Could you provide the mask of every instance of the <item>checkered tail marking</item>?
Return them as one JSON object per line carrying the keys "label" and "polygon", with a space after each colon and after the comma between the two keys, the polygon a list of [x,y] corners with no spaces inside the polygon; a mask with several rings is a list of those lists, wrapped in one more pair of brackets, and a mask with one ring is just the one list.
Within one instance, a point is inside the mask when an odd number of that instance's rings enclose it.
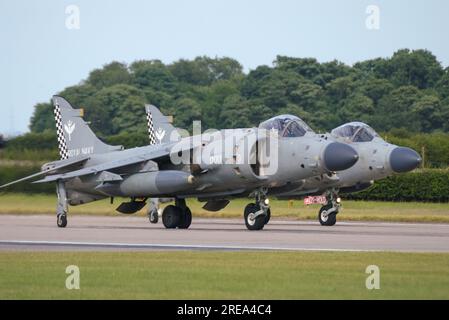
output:
{"label": "checkered tail marking", "polygon": [[55,104],[54,112],[57,132],[57,136],[59,151],[61,159],[62,160],[68,159],[69,158],[68,154],[68,150],[66,140],[64,134],[63,124],[61,110],[59,106],[60,105]]}
{"label": "checkered tail marking", "polygon": [[155,145],[156,143],[156,137],[154,129],[153,120],[152,115],[150,111],[147,111],[148,130],[149,138],[150,141],[150,145]]}

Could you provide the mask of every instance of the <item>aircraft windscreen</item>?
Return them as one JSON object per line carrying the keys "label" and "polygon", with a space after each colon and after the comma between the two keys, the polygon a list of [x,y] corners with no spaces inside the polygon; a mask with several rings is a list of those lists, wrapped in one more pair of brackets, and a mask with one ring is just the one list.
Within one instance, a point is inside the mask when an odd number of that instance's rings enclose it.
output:
{"label": "aircraft windscreen", "polygon": [[371,141],[376,137],[380,136],[369,126],[361,122],[352,122],[343,125],[332,130],[331,134],[337,137],[341,137],[353,142],[367,142]]}
{"label": "aircraft windscreen", "polygon": [[299,137],[303,136],[308,132],[314,132],[304,121],[299,118],[295,116],[289,115],[282,115],[270,119],[260,124],[259,127],[268,130],[278,130],[279,136],[284,137]]}

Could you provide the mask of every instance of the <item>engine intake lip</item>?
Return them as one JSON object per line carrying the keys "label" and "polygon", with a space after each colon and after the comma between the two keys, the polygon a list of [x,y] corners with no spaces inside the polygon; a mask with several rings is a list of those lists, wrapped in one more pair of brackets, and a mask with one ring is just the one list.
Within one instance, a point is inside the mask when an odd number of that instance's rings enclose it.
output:
{"label": "engine intake lip", "polygon": [[417,152],[410,148],[404,147],[397,147],[392,150],[390,157],[390,166],[393,171],[397,173],[402,173],[411,171],[415,169],[419,166],[422,161],[421,156]]}
{"label": "engine intake lip", "polygon": [[323,155],[324,165],[327,170],[332,171],[340,171],[345,170],[351,167],[358,161],[359,157],[355,149],[348,145],[343,143],[337,142],[331,142],[325,149]]}

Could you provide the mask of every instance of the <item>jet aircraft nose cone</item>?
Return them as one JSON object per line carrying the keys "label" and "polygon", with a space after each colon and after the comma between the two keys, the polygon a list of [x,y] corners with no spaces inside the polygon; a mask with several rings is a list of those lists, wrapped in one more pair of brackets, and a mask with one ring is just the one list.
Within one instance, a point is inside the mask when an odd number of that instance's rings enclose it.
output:
{"label": "jet aircraft nose cone", "polygon": [[393,171],[397,173],[401,173],[406,172],[413,170],[418,167],[422,160],[420,156],[417,152],[412,149],[403,147],[397,147],[393,149],[390,155],[390,165]]}
{"label": "jet aircraft nose cone", "polygon": [[330,171],[341,171],[349,168],[353,166],[357,161],[359,157],[356,151],[350,146],[346,144],[337,142],[332,142],[325,148],[323,158],[325,167]]}

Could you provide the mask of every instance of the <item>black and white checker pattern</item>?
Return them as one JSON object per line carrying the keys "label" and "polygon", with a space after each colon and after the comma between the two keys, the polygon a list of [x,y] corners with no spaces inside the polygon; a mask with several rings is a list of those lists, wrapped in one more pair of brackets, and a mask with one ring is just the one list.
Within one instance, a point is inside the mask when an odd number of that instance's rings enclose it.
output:
{"label": "black and white checker pattern", "polygon": [[54,109],[55,118],[57,133],[57,137],[59,150],[61,158],[61,160],[64,160],[69,158],[67,145],[66,140],[64,134],[63,124],[61,110],[58,104],[55,104]]}
{"label": "black and white checker pattern", "polygon": [[148,131],[150,143],[150,145],[155,145],[156,143],[156,137],[154,129],[153,121],[151,112],[147,110]]}

